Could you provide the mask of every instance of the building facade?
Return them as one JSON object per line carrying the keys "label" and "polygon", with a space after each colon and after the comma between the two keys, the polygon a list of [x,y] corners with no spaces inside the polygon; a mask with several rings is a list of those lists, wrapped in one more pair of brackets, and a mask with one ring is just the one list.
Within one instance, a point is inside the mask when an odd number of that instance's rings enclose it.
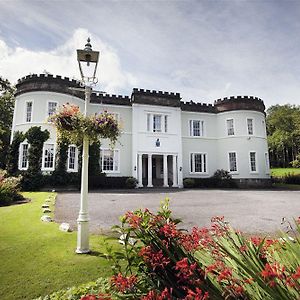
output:
{"label": "building facade", "polygon": [[[139,187],[167,186],[176,187],[183,187],[183,178],[207,178],[212,176],[217,169],[228,170],[239,183],[255,183],[259,184],[269,181],[270,173],[266,132],[265,109],[263,101],[257,97],[240,96],[215,100],[214,105],[182,101],[179,93],[146,90],[134,88],[131,96],[107,95],[92,93],[91,102],[88,106],[88,114],[100,113],[105,110],[115,115],[122,127],[122,134],[114,149],[110,149],[108,141],[102,140],[99,161],[101,169],[109,176],[132,176],[138,179]],[[84,110],[84,92],[80,91],[80,82],[56,76],[40,74],[27,76],[19,80],[17,84],[16,99],[13,122],[13,132],[18,131],[26,132],[31,126],[39,126],[50,131],[50,138],[44,145],[42,163],[42,171],[51,172],[55,168],[56,134],[55,128],[46,120],[60,106],[66,103],[74,104]],[[67,172],[78,172],[78,148],[74,145],[69,145]],[[20,145],[19,158],[19,170],[25,170],[28,166],[27,153],[29,145],[25,141]]]}

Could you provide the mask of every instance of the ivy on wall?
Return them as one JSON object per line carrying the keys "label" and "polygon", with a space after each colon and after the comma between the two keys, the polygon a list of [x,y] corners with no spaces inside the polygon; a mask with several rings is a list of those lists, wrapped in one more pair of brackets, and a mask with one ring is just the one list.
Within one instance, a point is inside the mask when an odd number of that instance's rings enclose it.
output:
{"label": "ivy on wall", "polygon": [[48,130],[41,130],[41,126],[33,126],[25,133],[25,137],[30,145],[28,151],[28,170],[24,173],[22,183],[23,189],[28,190],[34,190],[39,188],[43,183],[43,178],[41,170],[42,164],[42,155],[44,142],[48,141],[50,134]]}
{"label": "ivy on wall", "polygon": [[13,140],[10,146],[9,147],[7,159],[7,171],[9,175],[13,175],[17,174],[19,170],[18,169],[19,151],[20,145],[25,139],[25,135],[21,132],[20,131],[16,131],[14,134]]}
{"label": "ivy on wall", "polygon": [[100,157],[100,142],[94,142],[89,148],[89,175],[98,175],[101,173],[100,168],[100,163],[99,165]]}

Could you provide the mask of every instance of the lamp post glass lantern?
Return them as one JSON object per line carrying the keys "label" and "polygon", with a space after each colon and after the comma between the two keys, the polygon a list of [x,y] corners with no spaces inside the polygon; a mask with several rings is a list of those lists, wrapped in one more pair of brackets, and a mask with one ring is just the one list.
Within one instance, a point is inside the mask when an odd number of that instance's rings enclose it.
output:
{"label": "lamp post glass lantern", "polygon": [[[90,252],[89,245],[89,225],[88,202],[88,163],[89,141],[88,137],[84,135],[83,140],[82,165],[81,185],[80,208],[79,215],[77,221],[78,227],[77,246],[76,253],[82,254]],[[89,37],[85,46],[84,50],[77,49],[77,58],[82,81],[85,86],[85,103],[84,116],[87,116],[87,112],[88,104],[90,100],[92,89],[91,85],[97,83],[96,76],[97,64],[98,66],[99,52],[97,51],[93,51],[90,43],[90,39]]]}

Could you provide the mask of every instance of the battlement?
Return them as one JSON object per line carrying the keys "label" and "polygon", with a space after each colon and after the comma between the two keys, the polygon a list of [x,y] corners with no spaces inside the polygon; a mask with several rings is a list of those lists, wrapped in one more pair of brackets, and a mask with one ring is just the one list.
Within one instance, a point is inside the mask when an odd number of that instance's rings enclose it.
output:
{"label": "battlement", "polygon": [[58,80],[62,83],[68,84],[69,85],[70,83],[75,84],[81,85],[81,82],[77,80],[73,79],[71,79],[68,77],[63,77],[59,75],[53,76],[55,75],[49,74],[31,74],[18,79],[17,84],[17,85],[26,82],[33,80],[37,80],[37,81],[41,80],[45,80],[49,79],[49,80],[53,79],[57,79]]}
{"label": "battlement", "polygon": [[260,98],[252,96],[229,96],[231,97],[226,97],[222,99],[218,99],[214,101],[214,105],[218,105],[223,103],[227,103],[233,101],[239,101],[243,100],[250,101],[261,101],[259,102],[263,103],[263,99],[262,101]]}
{"label": "battlement", "polygon": [[252,96],[232,96],[230,97],[226,97],[222,99],[218,99],[214,102],[214,106],[217,112],[221,112],[237,110],[252,110],[262,112],[264,113],[265,109],[265,107],[264,102],[260,98]]}
{"label": "battlement", "polygon": [[149,96],[160,97],[169,97],[176,98],[180,99],[180,93],[169,92],[152,90],[146,89],[147,90],[143,89],[133,88],[133,94],[141,94]]}
{"label": "battlement", "polygon": [[67,94],[78,97],[84,99],[84,93],[80,91],[71,90],[70,88],[81,88],[82,86],[81,82],[75,79],[71,79],[68,77],[54,76],[51,74],[31,74],[19,79],[16,85],[17,90],[16,92],[16,96],[24,93],[38,91],[56,92],[59,93]]}
{"label": "battlement", "polygon": [[214,106],[212,104],[202,103],[197,102],[197,103],[191,100],[192,101],[186,102],[181,102],[181,108],[183,111],[200,112],[216,113]]}
{"label": "battlement", "polygon": [[[127,96],[111,94],[105,94],[93,92],[91,96],[91,103],[118,105],[123,105],[130,106],[135,103],[139,104],[152,105],[171,107],[179,107],[184,111],[196,112],[219,113],[237,110],[250,110],[262,112],[264,113],[266,107],[260,98],[252,96],[234,96],[226,97],[222,99],[218,99],[214,101],[214,105],[205,103],[200,103],[191,101],[187,102],[181,101],[180,93],[168,92],[157,90],[142,89],[134,88],[131,97]],[[18,80],[17,86],[16,96],[24,93],[36,91],[43,91],[54,92],[71,95],[79,98],[84,101],[84,91],[82,83],[79,81],[68,77],[54,76],[51,74],[30,74]]]}
{"label": "battlement", "polygon": [[121,95],[110,94],[92,93],[91,98],[91,103],[104,104],[123,105],[131,105],[130,97]]}
{"label": "battlement", "polygon": [[142,89],[134,88],[131,97],[131,102],[134,103],[149,105],[165,106],[174,107],[180,107],[180,95],[179,93],[150,90],[146,90]]}

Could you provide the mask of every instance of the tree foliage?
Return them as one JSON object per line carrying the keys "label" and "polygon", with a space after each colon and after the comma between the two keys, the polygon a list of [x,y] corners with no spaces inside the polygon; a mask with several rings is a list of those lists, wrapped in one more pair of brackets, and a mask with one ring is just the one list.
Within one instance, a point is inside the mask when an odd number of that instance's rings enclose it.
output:
{"label": "tree foliage", "polygon": [[295,161],[300,152],[300,106],[285,104],[287,105],[279,105],[271,106],[267,111],[267,125],[268,141],[270,153],[270,161],[272,167],[287,167],[291,165],[293,161]]}
{"label": "tree foliage", "polygon": [[9,147],[10,141],[11,129],[13,117],[14,103],[15,102],[14,93],[15,90],[8,80],[0,76],[0,134],[0,168],[6,168],[7,155]]}

